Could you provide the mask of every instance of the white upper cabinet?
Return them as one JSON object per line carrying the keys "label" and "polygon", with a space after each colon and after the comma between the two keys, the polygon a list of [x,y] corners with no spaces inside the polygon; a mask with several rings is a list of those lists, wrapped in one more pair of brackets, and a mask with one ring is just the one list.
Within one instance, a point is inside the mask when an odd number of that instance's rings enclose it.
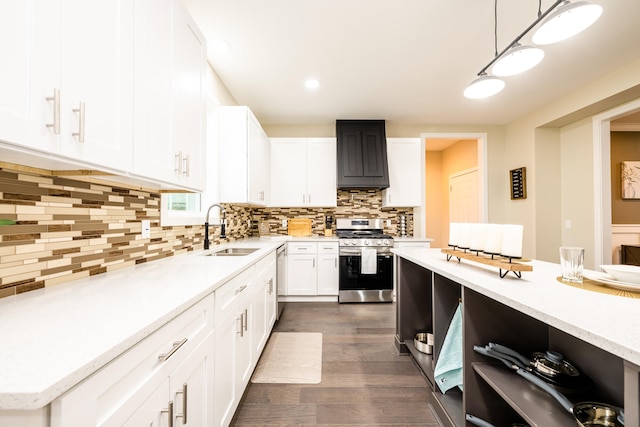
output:
{"label": "white upper cabinet", "polygon": [[0,0],[0,35],[6,42],[0,44],[0,54],[11,59],[11,66],[0,68],[0,149],[4,161],[52,169],[79,168],[103,170],[126,176],[132,175],[185,189],[204,190],[204,159],[206,58],[205,40],[180,0],[26,0],[20,1]]}
{"label": "white upper cabinet", "polygon": [[66,157],[124,171],[131,170],[132,161],[133,121],[133,2],[128,0],[103,1],[99,0],[64,0],[62,4],[61,95],[61,154]]}
{"label": "white upper cabinet", "polygon": [[205,185],[204,146],[205,120],[206,41],[180,1],[172,0],[141,0],[136,2],[135,21],[135,75],[134,174],[178,185],[184,188],[203,190]]}
{"label": "white upper cabinet", "polygon": [[407,207],[420,206],[424,184],[421,177],[421,160],[425,157],[420,153],[421,147],[420,138],[387,138],[387,148],[389,175],[389,188],[382,190],[382,207]]}
{"label": "white upper cabinet", "polygon": [[14,144],[46,152],[59,152],[60,136],[52,128],[48,128],[45,124],[53,124],[55,120],[54,104],[59,106],[60,101],[55,102],[53,98],[56,90],[59,98],[60,78],[61,22],[59,18],[61,9],[60,0],[0,0],[0,36],[3,41],[0,45],[0,54],[3,59],[11,58],[10,63],[0,69],[0,140]]}
{"label": "white upper cabinet", "polygon": [[337,203],[336,178],[336,138],[271,138],[271,206],[278,207],[299,207],[303,206],[324,207],[335,207]]}
{"label": "white upper cabinet", "polygon": [[104,2],[95,0],[31,0],[18,2],[3,0],[0,4],[0,34],[5,42],[1,44],[0,51],[5,58],[11,58],[12,66],[0,70],[0,89],[3,94],[0,101],[0,139],[11,144],[117,170],[127,171],[131,167],[133,66],[132,30],[133,3],[125,0]]}
{"label": "white upper cabinet", "polygon": [[237,203],[264,206],[269,204],[271,188],[270,142],[261,126],[249,108],[245,106],[223,106],[218,108],[218,130],[220,185],[220,201],[227,203]]}

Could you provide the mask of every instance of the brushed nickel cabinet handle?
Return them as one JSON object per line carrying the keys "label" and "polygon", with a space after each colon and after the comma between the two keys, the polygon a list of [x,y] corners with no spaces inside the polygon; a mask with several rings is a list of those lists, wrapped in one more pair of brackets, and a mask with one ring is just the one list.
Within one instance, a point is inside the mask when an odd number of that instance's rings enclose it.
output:
{"label": "brushed nickel cabinet handle", "polygon": [[178,390],[175,394],[182,394],[182,402],[183,412],[181,413],[176,413],[175,416],[176,418],[181,417],[182,419],[182,425],[186,425],[188,421],[187,416],[187,407],[188,403],[187,394],[187,390],[188,386],[185,382],[182,387],[182,390]]}
{"label": "brushed nickel cabinet handle", "polygon": [[235,290],[235,293],[236,295],[240,293],[245,289],[247,288],[247,285],[243,285],[241,286]]}
{"label": "brushed nickel cabinet handle", "polygon": [[188,338],[185,337],[185,338],[180,341],[178,341],[174,342],[170,351],[166,353],[158,355],[158,359],[163,362],[164,362],[170,358],[173,354],[187,342]]}
{"label": "brushed nickel cabinet handle", "polygon": [[311,195],[309,194],[308,193],[307,198],[308,204],[311,204]]}
{"label": "brushed nickel cabinet handle", "polygon": [[240,334],[240,337],[243,337],[244,333],[243,325],[244,323],[244,313],[241,313],[240,318],[239,316],[236,320],[236,325],[239,325],[239,331],[236,327],[237,331],[236,332]]}
{"label": "brushed nickel cabinet handle", "polygon": [[183,161],[183,165],[184,165],[182,174],[188,177],[190,172],[189,169],[190,159],[188,154],[184,156]]}
{"label": "brushed nickel cabinet handle", "polygon": [[183,152],[179,151],[174,155],[174,171],[177,175],[182,173],[182,153]]}
{"label": "brushed nickel cabinet handle", "polygon": [[163,409],[162,408],[161,413],[168,413],[168,427],[173,427],[174,412],[173,409],[173,401],[169,401],[168,403],[168,407],[167,409]]}
{"label": "brushed nickel cabinet handle", "polygon": [[53,101],[53,123],[45,125],[48,127],[53,128],[53,134],[60,134],[60,89],[54,88],[53,96],[44,98],[48,101]]}
{"label": "brushed nickel cabinet handle", "polygon": [[78,117],[79,125],[78,132],[72,133],[72,137],[73,136],[77,137],[79,143],[85,143],[85,103],[80,101],[79,108],[71,110],[75,113],[78,113]]}
{"label": "brushed nickel cabinet handle", "polygon": [[248,309],[245,309],[244,312],[244,316],[243,325],[244,331],[247,331],[248,327]]}

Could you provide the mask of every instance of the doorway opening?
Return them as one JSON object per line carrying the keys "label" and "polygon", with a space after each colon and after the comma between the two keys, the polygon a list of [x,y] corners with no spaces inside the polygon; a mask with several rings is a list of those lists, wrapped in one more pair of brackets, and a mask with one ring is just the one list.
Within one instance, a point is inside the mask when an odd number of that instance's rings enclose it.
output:
{"label": "doorway opening", "polygon": [[[611,131],[626,122],[625,117],[640,117],[640,100],[636,100],[605,112],[593,117],[594,163],[594,234],[595,238],[594,247],[594,262],[595,266],[612,264],[619,256],[616,252],[622,237],[618,235],[618,226],[615,233],[612,218],[612,202],[611,137]],[[640,127],[636,121],[636,130],[640,131]],[[627,128],[635,126],[627,124]]]}
{"label": "doorway opening", "polygon": [[[487,135],[483,133],[426,133],[421,135],[422,147],[424,158],[422,171],[425,188],[420,209],[414,213],[416,231],[416,235],[433,238],[432,247],[447,247],[449,224],[452,220],[450,216],[450,200],[451,192],[450,179],[462,175],[470,171],[477,173],[474,184],[471,184],[471,192],[465,203],[476,203],[477,222],[486,222],[488,218],[487,179],[486,173],[487,163],[486,155],[487,149]],[[464,184],[469,188],[469,183]]]}

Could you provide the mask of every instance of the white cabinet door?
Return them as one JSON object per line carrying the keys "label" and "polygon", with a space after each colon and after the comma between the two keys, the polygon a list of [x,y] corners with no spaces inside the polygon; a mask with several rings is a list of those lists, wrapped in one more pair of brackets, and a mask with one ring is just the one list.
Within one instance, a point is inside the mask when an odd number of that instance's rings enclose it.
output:
{"label": "white cabinet door", "polygon": [[306,206],[307,186],[307,147],[306,138],[271,138],[271,206],[284,207]]}
{"label": "white cabinet door", "polygon": [[214,409],[211,403],[214,395],[214,332],[212,331],[208,336],[182,363],[170,376],[170,385],[171,393],[169,398],[173,403],[173,425],[190,426],[197,427],[213,425],[213,415]]}
{"label": "white cabinet door", "polygon": [[272,180],[272,189],[271,206],[280,207],[296,207],[303,206],[326,207],[335,207],[337,203],[336,180],[336,138],[271,138],[272,146],[271,150],[272,168],[271,172]]}
{"label": "white cabinet door", "polygon": [[215,356],[214,369],[215,387],[213,403],[214,409],[214,426],[228,426],[233,416],[237,404],[236,397],[236,362],[235,358],[236,352],[236,336],[239,332],[241,325],[241,321],[235,310],[226,314],[220,322],[216,323],[215,330]]}
{"label": "white cabinet door", "polygon": [[180,1],[168,0],[140,0],[135,2],[135,94],[134,159],[133,170],[135,174],[198,191],[205,188],[204,145],[206,59],[206,48],[204,38]]}
{"label": "white cabinet door", "polygon": [[129,172],[132,166],[133,110],[133,2],[126,0],[103,1],[97,0],[66,0],[62,2],[61,97],[61,154],[70,158]]}
{"label": "white cabinet door", "polygon": [[220,201],[227,203],[247,203],[260,206],[266,206],[270,192],[270,144],[257,120],[248,107],[244,106],[222,106],[217,109],[218,130],[220,189]]}
{"label": "white cabinet door", "polygon": [[270,196],[271,179],[270,150],[270,142],[257,120],[250,111],[247,111],[248,115],[248,188],[247,193],[249,202],[258,205],[268,205]]}
{"label": "white cabinet door", "polygon": [[253,324],[255,323],[254,302],[250,299],[239,309],[237,318],[240,323],[239,328],[240,332],[236,334],[235,355],[236,391],[235,397],[237,402],[241,400],[245,388],[248,383],[253,370],[253,361],[252,340]]}
{"label": "white cabinet door", "polygon": [[289,253],[288,257],[287,272],[287,295],[317,295],[317,254],[302,255]]}
{"label": "white cabinet door", "polygon": [[420,163],[423,158],[420,151],[421,144],[419,138],[387,138],[387,147],[390,188],[382,190],[382,207],[405,207],[420,206],[424,184],[421,178],[421,165]]}
{"label": "white cabinet door", "polygon": [[182,3],[176,0],[173,4],[173,29],[172,82],[173,86],[172,121],[172,137],[174,157],[178,159],[177,172],[179,176],[178,181],[185,186],[198,190],[203,190],[205,186],[204,144],[205,126],[206,43],[204,37]]}
{"label": "white cabinet door", "polygon": [[54,123],[54,100],[45,99],[54,95],[54,90],[60,90],[60,24],[61,0],[0,0],[0,37],[3,41],[0,45],[0,56],[11,62],[0,68],[0,140],[14,144],[50,153],[59,151],[60,137],[52,128],[44,125]]}
{"label": "white cabinet door", "polygon": [[133,173],[143,176],[164,181],[175,179],[180,159],[174,159],[171,128],[172,76],[172,57],[171,53],[172,39],[171,29],[172,25],[173,0],[136,0],[135,5],[135,23],[134,46],[135,55],[134,132],[134,146]]}
{"label": "white cabinet door", "polygon": [[338,242],[326,242],[322,243],[318,243],[318,259],[317,282],[317,295],[338,295],[339,291],[338,283],[339,277],[338,273],[339,259],[339,246]]}
{"label": "white cabinet door", "polygon": [[310,138],[307,142],[307,205],[317,207],[337,207],[336,175],[337,165],[337,151],[335,138]]}
{"label": "white cabinet door", "polygon": [[168,419],[169,415],[169,378],[166,379],[133,414],[121,427],[138,427],[142,426],[149,427],[159,427],[169,425]]}

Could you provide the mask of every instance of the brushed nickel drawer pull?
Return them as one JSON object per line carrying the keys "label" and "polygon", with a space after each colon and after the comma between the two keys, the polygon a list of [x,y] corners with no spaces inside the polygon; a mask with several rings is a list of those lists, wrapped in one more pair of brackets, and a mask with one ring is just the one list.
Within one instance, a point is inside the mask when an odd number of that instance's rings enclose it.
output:
{"label": "brushed nickel drawer pull", "polygon": [[178,390],[175,394],[182,394],[182,402],[183,412],[181,413],[177,413],[175,414],[176,418],[181,417],[182,419],[182,425],[186,425],[188,421],[187,418],[187,401],[188,403],[187,394],[187,390],[188,386],[185,382],[182,387],[182,390]]}
{"label": "brushed nickel drawer pull", "polygon": [[187,342],[188,338],[184,338],[183,340],[174,342],[172,347],[170,351],[166,353],[158,355],[158,359],[163,362],[164,362],[170,358],[173,354]]}
{"label": "brushed nickel drawer pull", "polygon": [[173,409],[173,401],[169,401],[168,403],[168,407],[167,409],[163,409],[162,408],[161,413],[168,413],[168,427],[173,427],[174,412]]}
{"label": "brushed nickel drawer pull", "polygon": [[247,285],[242,285],[242,286],[236,289],[235,293],[236,295],[240,293],[245,289],[247,288]]}

